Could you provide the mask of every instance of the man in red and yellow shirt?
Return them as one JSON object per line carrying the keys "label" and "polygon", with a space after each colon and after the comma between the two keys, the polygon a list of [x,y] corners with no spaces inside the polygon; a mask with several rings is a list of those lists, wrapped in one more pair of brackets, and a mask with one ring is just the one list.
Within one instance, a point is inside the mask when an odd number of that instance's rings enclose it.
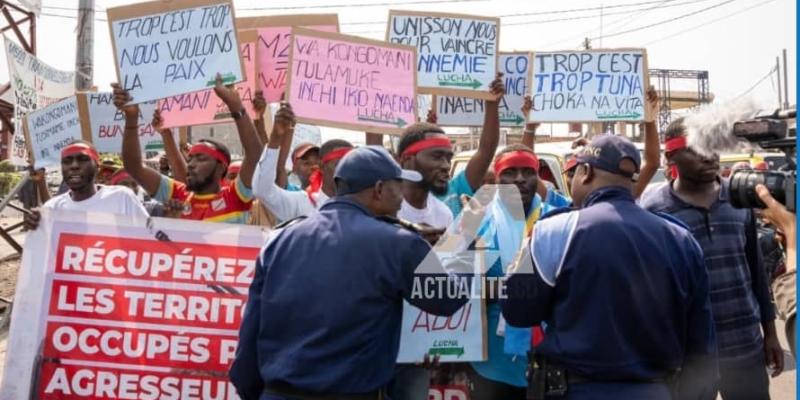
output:
{"label": "man in red and yellow shirt", "polygon": [[139,109],[137,105],[128,105],[131,100],[130,95],[117,84],[113,84],[115,105],[126,115],[126,125],[123,139],[122,156],[126,171],[149,193],[157,200],[166,204],[169,209],[177,203],[183,209],[178,213],[180,218],[214,222],[247,223],[252,202],[252,178],[262,145],[256,134],[255,127],[246,112],[238,93],[231,86],[224,86],[218,76],[215,92],[228,107],[235,122],[244,151],[244,156],[238,176],[230,185],[221,185],[231,161],[230,151],[222,144],[208,139],[201,140],[192,146],[188,156],[186,184],[182,183],[160,174],[156,171],[143,165],[137,132]]}

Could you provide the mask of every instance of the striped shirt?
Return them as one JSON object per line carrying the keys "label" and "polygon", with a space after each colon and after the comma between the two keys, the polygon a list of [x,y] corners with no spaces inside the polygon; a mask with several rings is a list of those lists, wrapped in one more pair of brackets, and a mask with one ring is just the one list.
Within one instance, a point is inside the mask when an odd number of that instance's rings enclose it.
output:
{"label": "striped shirt", "polygon": [[763,354],[763,339],[761,331],[761,323],[775,320],[775,311],[770,299],[767,278],[757,238],[755,217],[751,209],[735,209],[729,201],[729,184],[726,180],[721,182],[719,197],[709,209],[692,205],[679,198],[669,183],[644,195],[641,201],[642,206],[652,211],[670,214],[686,224],[703,250],[705,263],[709,276],[711,304],[717,335],[720,363],[735,362]]}
{"label": "striped shirt", "polygon": [[173,199],[181,201],[186,205],[180,219],[202,220],[200,221],[242,224],[247,224],[253,199],[252,190],[244,185],[239,177],[232,184],[222,187],[220,191],[214,194],[197,194],[188,190],[185,184],[162,175],[160,186],[154,198],[163,203]]}

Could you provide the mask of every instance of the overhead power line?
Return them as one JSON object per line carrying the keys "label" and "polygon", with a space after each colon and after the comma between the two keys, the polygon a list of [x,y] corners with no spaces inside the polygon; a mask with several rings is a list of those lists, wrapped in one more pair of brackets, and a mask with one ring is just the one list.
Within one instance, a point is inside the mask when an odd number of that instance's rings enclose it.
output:
{"label": "overhead power line", "polygon": [[760,79],[747,90],[741,94],[736,97],[737,99],[742,97],[748,94],[762,83],[768,78],[769,78],[774,74],[778,72],[777,67],[773,67],[769,72],[769,73],[764,76]]}
{"label": "overhead power line", "polygon": [[[502,27],[539,24],[588,19],[593,19],[599,17],[593,13],[592,15],[587,15],[568,17],[508,22],[502,22]],[[670,4],[664,4],[660,6],[653,6],[646,8],[640,8],[609,13],[604,13],[604,16],[619,15],[626,15],[638,13],[655,9],[659,9],[700,3],[709,1],[711,0],[689,0],[678,3]],[[340,25],[366,25],[387,24],[386,20],[381,21],[358,22],[350,23],[343,23]],[[370,30],[352,31],[348,31],[348,33],[361,34],[381,33],[383,30],[368,29]],[[505,18],[527,14],[511,14],[509,15],[502,15],[498,17]],[[648,2],[643,4],[661,3],[665,3],[664,0],[660,0],[656,2]],[[585,9],[574,9],[571,11],[580,10]],[[639,5],[644,3],[635,3]],[[667,0],[670,1],[678,1],[676,0]]]}
{"label": "overhead power line", "polygon": [[651,44],[660,42],[683,34],[694,30],[708,26],[715,23],[732,17],[743,13],[749,11],[753,9],[775,1],[776,0],[767,0],[760,3],[754,5],[726,15],[712,20],[703,22],[690,28],[683,30],[677,32],[661,38],[646,43],[642,46],[647,46]]}
{"label": "overhead power line", "polygon": [[685,18],[697,15],[736,1],[737,0],[727,0],[711,6],[685,14],[665,20],[631,29],[627,30],[598,36],[590,38],[591,40],[618,36],[647,29]]}

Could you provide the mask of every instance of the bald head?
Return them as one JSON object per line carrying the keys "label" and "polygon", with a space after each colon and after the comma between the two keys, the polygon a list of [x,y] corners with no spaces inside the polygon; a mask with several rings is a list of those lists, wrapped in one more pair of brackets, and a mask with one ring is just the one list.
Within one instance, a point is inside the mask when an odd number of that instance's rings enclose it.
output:
{"label": "bald head", "polygon": [[[571,183],[573,204],[578,207],[583,207],[584,199],[591,193],[602,188],[609,187],[622,187],[632,192],[634,187],[635,181],[630,177],[600,169],[584,163],[577,166]],[[619,162],[619,169],[623,174],[635,175],[637,168],[634,162],[629,159],[624,159]]]}

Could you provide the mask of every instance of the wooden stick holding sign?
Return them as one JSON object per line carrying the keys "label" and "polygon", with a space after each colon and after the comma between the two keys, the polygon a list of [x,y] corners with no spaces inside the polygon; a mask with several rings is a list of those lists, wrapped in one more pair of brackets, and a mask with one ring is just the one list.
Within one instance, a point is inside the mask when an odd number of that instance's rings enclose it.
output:
{"label": "wooden stick holding sign", "polygon": [[230,0],[171,0],[142,3],[108,9],[107,13],[119,83],[131,94],[134,104],[197,91],[213,87],[217,73],[223,76],[225,84],[239,83],[245,79],[245,70],[241,60],[233,5]]}
{"label": "wooden stick holding sign", "polygon": [[534,107],[530,115],[530,122],[590,122],[639,121],[651,121],[654,116],[648,114],[646,104],[646,91],[649,86],[649,76],[646,49],[593,49],[580,51],[538,52],[533,53],[531,89]]}
{"label": "wooden stick holding sign", "polygon": [[286,87],[286,98],[292,105],[298,122],[315,125],[386,134],[400,134],[405,126],[416,121],[416,56],[414,47],[356,37],[293,27],[292,43],[290,47],[289,70]]}
{"label": "wooden stick holding sign", "polygon": [[299,27],[321,31],[335,33],[339,32],[338,14],[311,14],[309,15],[287,15],[237,18],[237,26],[243,30],[257,30],[258,36],[256,71],[258,78],[257,86],[264,94],[266,101],[271,103],[278,102],[285,91],[289,61],[289,49],[292,27]]}
{"label": "wooden stick holding sign", "polygon": [[458,14],[390,10],[386,36],[387,42],[416,46],[418,54],[417,66],[419,78],[420,92],[451,96],[461,96],[491,100],[496,99],[490,92],[491,82],[496,78],[500,27],[500,19],[496,17],[487,17]]}

